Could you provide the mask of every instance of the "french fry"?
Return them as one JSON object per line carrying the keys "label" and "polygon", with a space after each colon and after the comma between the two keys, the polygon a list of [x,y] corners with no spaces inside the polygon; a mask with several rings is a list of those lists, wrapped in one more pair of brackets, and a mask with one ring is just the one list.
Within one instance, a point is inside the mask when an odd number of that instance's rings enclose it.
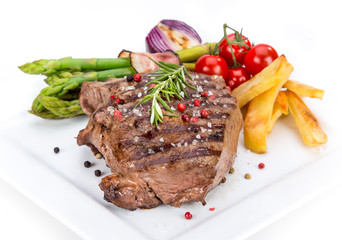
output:
{"label": "french fry", "polygon": [[268,90],[257,96],[251,101],[250,101],[244,123],[244,141],[247,148],[256,153],[265,153],[267,150],[267,136],[269,123],[273,112],[274,103],[277,96],[280,90],[283,85],[287,80],[287,78],[280,78],[277,84]]}
{"label": "french fry", "polygon": [[318,89],[308,85],[302,83],[297,81],[289,80],[284,84],[284,88],[286,88],[291,91],[295,93],[299,96],[302,97],[306,97],[322,99],[324,94],[324,90]]}
{"label": "french fry", "polygon": [[270,89],[275,86],[280,82],[282,82],[285,78],[287,81],[289,77],[293,70],[293,66],[289,63],[284,55],[281,55],[268,66],[249,80],[242,84],[238,87],[233,90],[232,95],[237,98],[239,107],[242,107],[254,98],[264,92]]}
{"label": "french fry", "polygon": [[300,97],[293,92],[287,89],[286,94],[288,101],[290,113],[293,117],[296,125],[304,142],[308,146],[317,146],[323,144],[327,142],[327,136],[322,129],[318,120],[310,110],[305,104]]}
{"label": "french fry", "polygon": [[279,117],[283,114],[287,115],[288,113],[288,103],[286,95],[284,91],[279,91],[279,92],[274,103],[273,112],[270,120],[268,125],[267,134],[269,134],[271,133],[274,126]]}

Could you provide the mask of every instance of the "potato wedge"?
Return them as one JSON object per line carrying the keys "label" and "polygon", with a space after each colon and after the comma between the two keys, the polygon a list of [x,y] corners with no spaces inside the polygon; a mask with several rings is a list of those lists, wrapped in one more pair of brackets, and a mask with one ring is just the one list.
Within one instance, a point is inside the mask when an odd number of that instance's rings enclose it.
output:
{"label": "potato wedge", "polygon": [[287,78],[280,78],[277,84],[268,90],[257,96],[251,101],[250,101],[244,123],[244,141],[247,148],[256,153],[265,153],[267,150],[267,136],[269,123],[273,112],[274,104],[276,98],[279,92],[283,85],[287,80]]}
{"label": "potato wedge", "polygon": [[286,94],[288,101],[290,114],[293,116],[296,125],[304,142],[308,146],[317,146],[323,144],[327,142],[327,136],[322,129],[318,120],[298,95],[291,91],[287,89]]}
{"label": "potato wedge", "polygon": [[271,133],[276,122],[283,114],[283,112],[278,108],[274,108],[271,118],[268,124],[267,133],[268,134],[270,134]]}
{"label": "potato wedge", "polygon": [[324,94],[324,90],[318,89],[308,85],[302,83],[297,81],[289,80],[284,84],[284,88],[286,88],[291,91],[295,93],[299,96],[302,97],[306,97],[322,99]]}
{"label": "potato wedge", "polygon": [[283,114],[287,115],[288,113],[288,103],[286,95],[284,91],[279,91],[279,92],[274,103],[274,108],[278,108]]}
{"label": "potato wedge", "polygon": [[268,134],[270,134],[271,133],[274,126],[279,117],[283,114],[287,115],[288,113],[288,104],[286,95],[284,91],[280,91],[278,94],[274,103],[273,112],[268,126],[267,133]]}
{"label": "potato wedge", "polygon": [[293,66],[289,63],[284,55],[282,55],[279,57],[268,66],[249,80],[242,84],[238,87],[233,90],[232,95],[237,98],[238,104],[240,108],[246,104],[254,98],[260,94],[264,92],[281,82],[285,79],[288,79],[293,70]]}

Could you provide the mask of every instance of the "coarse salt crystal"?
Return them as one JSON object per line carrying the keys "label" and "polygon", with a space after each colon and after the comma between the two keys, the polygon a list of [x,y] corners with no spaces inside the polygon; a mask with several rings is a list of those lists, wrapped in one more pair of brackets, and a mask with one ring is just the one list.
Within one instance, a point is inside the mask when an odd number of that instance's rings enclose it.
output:
{"label": "coarse salt crystal", "polygon": [[184,97],[184,92],[182,91],[181,90],[180,94],[183,99]]}
{"label": "coarse salt crystal", "polygon": [[222,115],[222,118],[226,118],[226,115]]}
{"label": "coarse salt crystal", "polygon": [[154,154],[155,152],[153,149],[149,148],[148,151],[149,154]]}
{"label": "coarse salt crystal", "polygon": [[214,94],[213,93],[212,91],[208,91],[208,93],[209,96]]}
{"label": "coarse salt crystal", "polygon": [[177,142],[177,147],[181,147],[182,144],[179,142],[178,144]]}
{"label": "coarse salt crystal", "polygon": [[192,143],[194,145],[196,145],[197,141],[198,140],[193,140]]}
{"label": "coarse salt crystal", "polygon": [[186,143],[185,141],[184,146],[187,147],[188,145],[187,141]]}
{"label": "coarse salt crystal", "polygon": [[202,134],[203,133],[207,131],[207,129],[202,127],[200,127],[201,129]]}
{"label": "coarse salt crystal", "polygon": [[195,78],[199,78],[199,75],[195,75]]}
{"label": "coarse salt crystal", "polygon": [[210,129],[212,127],[212,123],[208,122],[207,125]]}
{"label": "coarse salt crystal", "polygon": [[202,81],[205,83],[208,83],[208,81],[206,80]]}
{"label": "coarse salt crystal", "polygon": [[176,145],[177,144],[171,143],[171,144],[174,148]]}
{"label": "coarse salt crystal", "polygon": [[198,86],[197,89],[198,92],[203,92],[203,90],[202,86]]}
{"label": "coarse salt crystal", "polygon": [[160,138],[159,140],[160,142],[164,142],[164,138]]}
{"label": "coarse salt crystal", "polygon": [[135,108],[135,109],[132,110],[132,112],[137,115],[141,112],[139,110]]}
{"label": "coarse salt crystal", "polygon": [[142,95],[142,93],[140,91],[137,95],[138,98],[139,96],[139,99]]}
{"label": "coarse salt crystal", "polygon": [[139,137],[137,136],[135,136],[134,139],[135,142],[138,142],[139,141]]}
{"label": "coarse salt crystal", "polygon": [[227,104],[224,104],[223,107],[227,107]]}
{"label": "coarse salt crystal", "polygon": [[199,134],[197,135],[196,136],[197,139],[201,139],[201,137]]}
{"label": "coarse salt crystal", "polygon": [[126,87],[126,90],[134,90],[135,88],[135,86],[130,86]]}
{"label": "coarse salt crystal", "polygon": [[112,112],[114,111],[114,107],[113,106],[109,106],[108,108],[107,106],[107,111]]}

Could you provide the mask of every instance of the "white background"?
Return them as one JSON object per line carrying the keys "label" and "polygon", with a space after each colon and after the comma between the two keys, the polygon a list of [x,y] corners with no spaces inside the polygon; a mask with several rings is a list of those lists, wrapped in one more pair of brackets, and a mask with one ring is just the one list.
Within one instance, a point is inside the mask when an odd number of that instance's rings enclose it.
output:
{"label": "white background", "polygon": [[[144,38],[148,31],[160,20],[170,18],[182,20],[195,28],[201,36],[203,41],[217,41],[221,36],[223,22],[239,29],[243,27],[245,34],[255,43],[268,43],[276,48],[279,53],[284,53],[295,68],[294,77],[304,83],[307,78],[316,86],[322,88],[327,84],[333,84],[341,88],[341,75],[338,71],[341,67],[341,17],[339,1],[223,1],[67,1],[44,1],[33,0],[29,1],[0,1],[0,25],[1,35],[0,39],[1,99],[1,124],[6,124],[6,120],[23,111],[23,109],[13,108],[13,102],[21,102],[28,110],[34,95],[24,95],[27,88],[40,89],[44,84],[35,76],[26,75],[17,70],[18,65],[41,58],[59,58],[67,56],[80,57],[116,57],[119,51],[124,48],[129,50],[144,51]],[[328,190],[321,196],[252,236],[251,239],[342,239],[342,232],[339,222],[342,211],[341,203],[342,197],[341,184],[339,187]],[[80,239],[77,235],[68,229],[4,181],[0,179],[0,239]],[[17,78],[26,78],[28,82],[21,86],[16,86]],[[336,117],[342,116],[338,107],[328,106],[336,113]],[[101,216],[97,216],[100,222]]]}

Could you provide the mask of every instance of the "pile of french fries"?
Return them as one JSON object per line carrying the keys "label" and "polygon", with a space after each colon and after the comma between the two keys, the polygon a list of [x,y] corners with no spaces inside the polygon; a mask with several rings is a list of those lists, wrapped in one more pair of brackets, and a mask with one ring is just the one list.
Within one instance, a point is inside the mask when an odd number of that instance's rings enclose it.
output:
{"label": "pile of french fries", "polygon": [[240,108],[247,107],[247,112],[244,119],[244,141],[247,148],[256,153],[263,153],[267,152],[267,135],[270,134],[277,120],[281,116],[290,114],[294,119],[295,123],[304,142],[308,146],[317,146],[327,142],[327,136],[322,129],[318,120],[302,100],[302,97],[309,97],[323,99],[324,91],[296,81],[288,80],[294,69],[292,65],[287,60],[285,56],[281,55],[267,67],[248,81],[233,90],[232,95],[237,98],[238,104]]}

